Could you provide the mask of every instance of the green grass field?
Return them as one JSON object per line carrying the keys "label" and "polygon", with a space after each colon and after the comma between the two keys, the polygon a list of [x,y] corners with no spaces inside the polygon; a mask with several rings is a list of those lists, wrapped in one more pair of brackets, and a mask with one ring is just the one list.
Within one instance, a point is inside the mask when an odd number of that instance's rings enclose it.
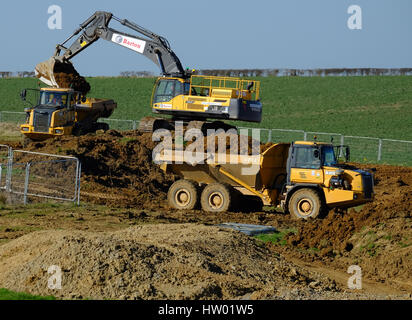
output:
{"label": "green grass field", "polygon": [[56,300],[56,298],[52,296],[41,296],[31,295],[26,293],[20,292],[16,292],[12,291],[2,288],[0,288],[0,300]]}
{"label": "green grass field", "polygon": [[[376,137],[389,139],[412,140],[412,76],[369,76],[365,77],[271,77],[261,78],[261,98],[264,110],[262,124],[244,123],[237,123],[238,126],[249,126],[267,128],[295,129],[309,131],[340,133],[347,135]],[[88,78],[93,90],[88,95],[100,98],[112,98],[119,104],[112,118],[137,120],[144,116],[151,114],[150,101],[154,78]],[[28,78],[24,79],[0,79],[0,111],[23,111],[25,105],[20,101],[19,92],[24,88],[34,88],[39,87],[39,82],[35,79]]]}

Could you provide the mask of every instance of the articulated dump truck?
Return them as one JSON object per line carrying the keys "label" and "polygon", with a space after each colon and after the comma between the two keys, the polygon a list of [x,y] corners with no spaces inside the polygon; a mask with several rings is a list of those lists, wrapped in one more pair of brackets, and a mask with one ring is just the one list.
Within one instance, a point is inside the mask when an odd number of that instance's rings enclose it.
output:
{"label": "articulated dump truck", "polygon": [[343,210],[372,201],[374,196],[373,184],[373,172],[361,170],[346,164],[338,163],[336,154],[345,154],[347,161],[349,157],[349,146],[335,147],[326,143],[302,141],[292,143],[280,143],[274,144],[260,154],[251,156],[245,155],[214,154],[214,155],[204,153],[196,163],[188,163],[171,151],[156,154],[154,159],[164,171],[173,173],[183,178],[174,183],[170,188],[168,194],[168,201],[171,207],[178,209],[195,209],[199,204],[204,211],[213,212],[223,212],[230,209],[234,203],[238,203],[247,198],[259,201],[246,200],[255,207],[255,211],[259,211],[263,205],[280,207],[294,217],[302,219],[321,217],[331,209],[336,208]]}
{"label": "articulated dump truck", "polygon": [[[99,130],[109,130],[109,126],[105,123],[96,122],[100,118],[108,118],[113,112],[117,105],[113,100],[106,99],[86,98],[79,92],[72,89],[58,88],[43,88],[39,90],[39,98],[35,105],[25,109],[26,115],[26,122],[20,126],[21,133],[25,136],[26,142],[30,140],[39,141],[58,136],[67,135],[74,135],[78,136]],[[25,100],[26,96],[26,90],[23,90],[21,94],[22,99]]]}

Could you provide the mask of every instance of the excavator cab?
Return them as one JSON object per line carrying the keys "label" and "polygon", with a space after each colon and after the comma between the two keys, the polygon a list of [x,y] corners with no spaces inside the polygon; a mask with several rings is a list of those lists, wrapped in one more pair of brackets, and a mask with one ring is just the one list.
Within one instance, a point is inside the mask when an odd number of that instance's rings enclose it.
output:
{"label": "excavator cab", "polygon": [[209,119],[230,120],[237,120],[253,122],[261,122],[262,107],[259,97],[259,90],[260,82],[255,80],[245,80],[234,78],[193,75],[189,78],[163,77],[158,78],[154,87],[152,97],[152,113],[173,115],[174,119],[205,120]]}
{"label": "excavator cab", "polygon": [[185,89],[189,90],[188,89],[188,85],[180,79],[168,78],[160,78],[157,82],[154,89],[152,105],[164,102],[168,102],[177,96],[181,95],[186,94]]}

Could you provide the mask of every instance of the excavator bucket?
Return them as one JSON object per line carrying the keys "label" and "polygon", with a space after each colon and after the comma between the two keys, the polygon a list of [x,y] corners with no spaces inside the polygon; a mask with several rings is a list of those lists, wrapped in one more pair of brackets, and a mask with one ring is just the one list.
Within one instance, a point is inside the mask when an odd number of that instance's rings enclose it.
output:
{"label": "excavator bucket", "polygon": [[71,88],[82,93],[83,95],[87,94],[90,90],[90,85],[84,77],[80,76],[74,67],[71,62],[67,61],[62,62],[54,57],[52,57],[48,60],[40,63],[36,65],[35,69],[35,73],[36,77],[44,83],[50,86],[57,88]]}
{"label": "excavator bucket", "polygon": [[35,70],[35,76],[41,81],[46,84],[50,86],[59,88],[59,85],[58,85],[54,76],[54,70],[56,63],[56,58],[52,57],[46,61],[40,63],[36,65]]}

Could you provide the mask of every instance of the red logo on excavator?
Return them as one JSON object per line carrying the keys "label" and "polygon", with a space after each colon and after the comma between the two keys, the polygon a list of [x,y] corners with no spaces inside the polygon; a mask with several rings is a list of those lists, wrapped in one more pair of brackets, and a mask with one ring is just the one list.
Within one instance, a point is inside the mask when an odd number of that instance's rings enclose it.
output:
{"label": "red logo on excavator", "polygon": [[129,46],[135,47],[140,49],[141,47],[141,45],[136,43],[132,41],[129,41],[125,38],[124,37],[123,44],[125,44]]}

